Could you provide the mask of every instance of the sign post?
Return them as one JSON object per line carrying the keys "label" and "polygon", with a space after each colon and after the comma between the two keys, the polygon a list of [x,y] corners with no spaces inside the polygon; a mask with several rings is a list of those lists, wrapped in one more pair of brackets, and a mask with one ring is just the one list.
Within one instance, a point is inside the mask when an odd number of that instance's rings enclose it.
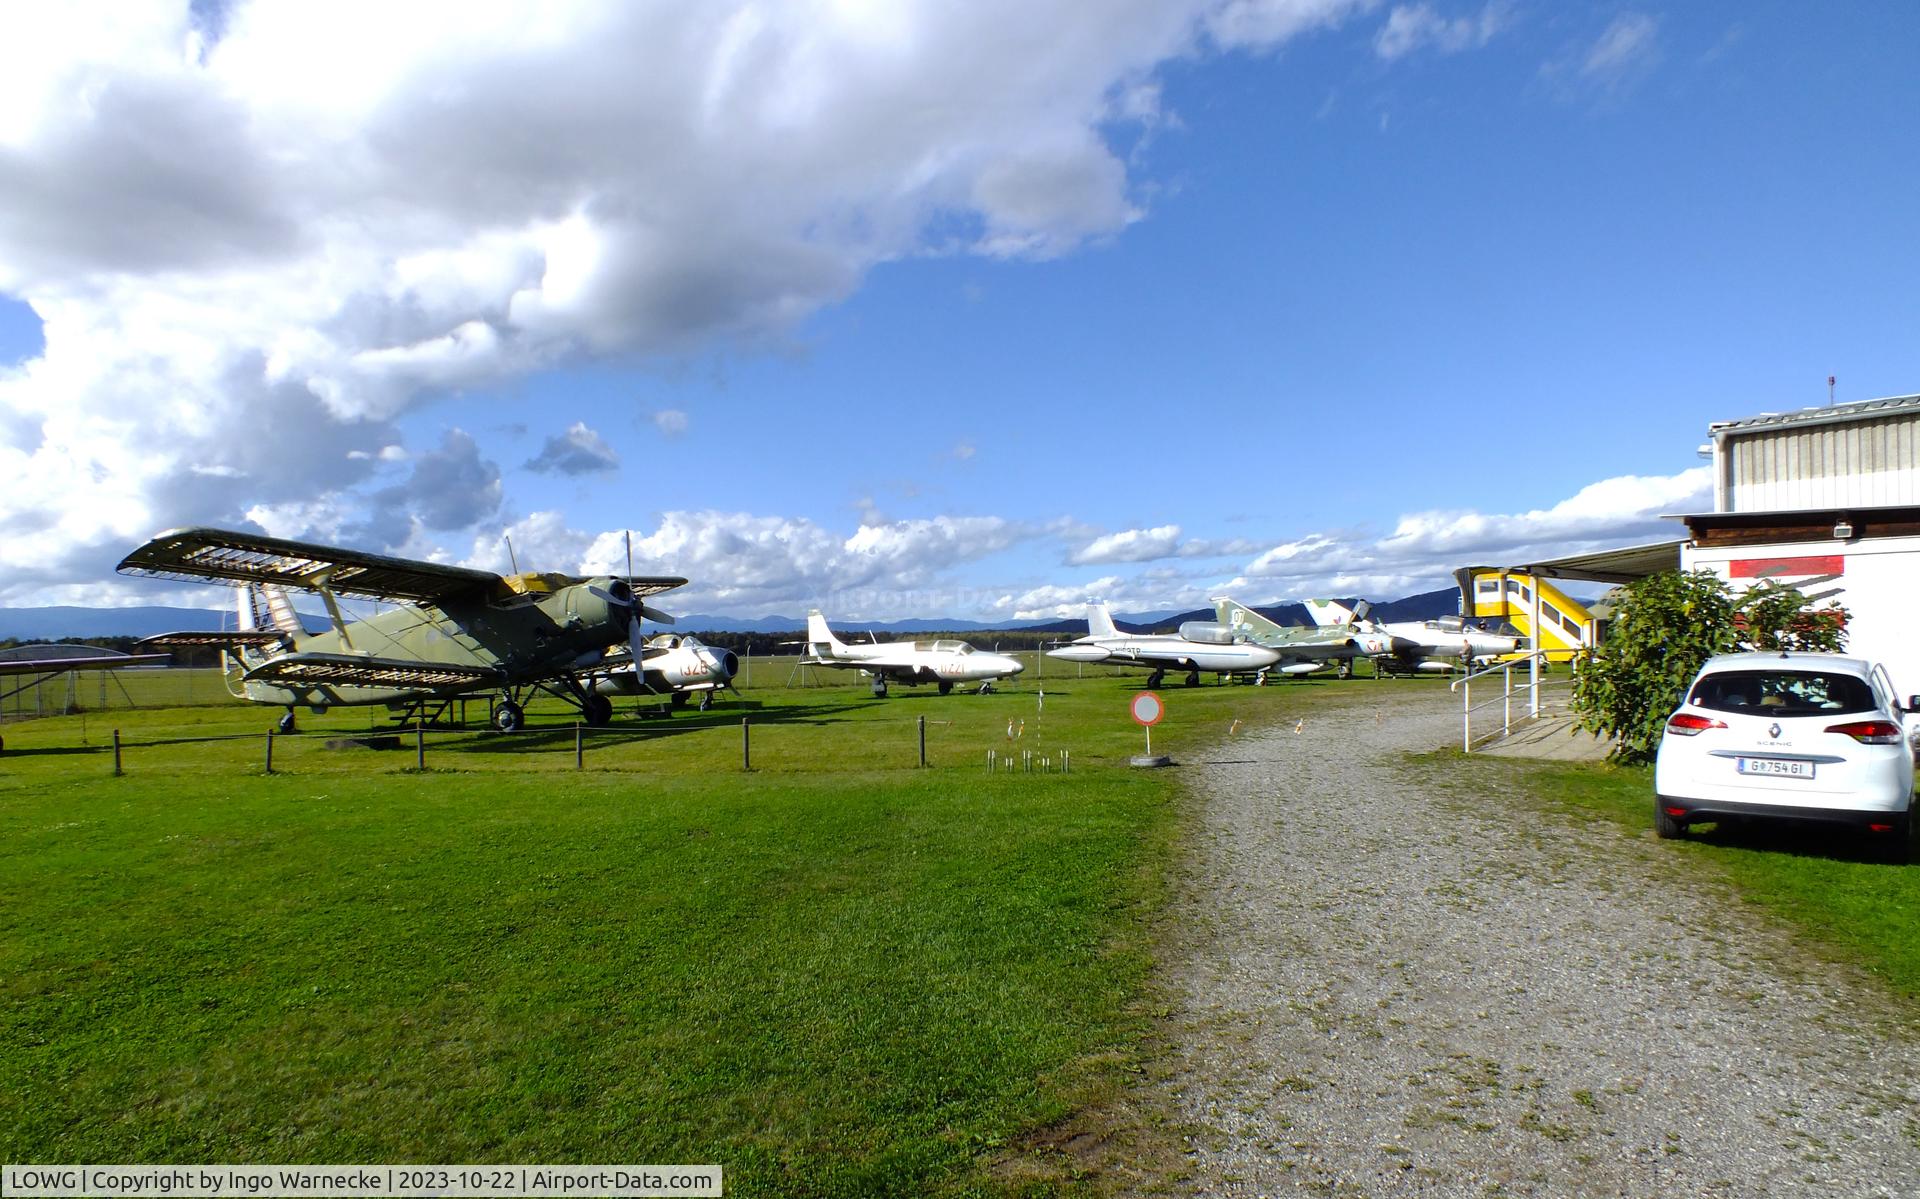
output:
{"label": "sign post", "polygon": [[1130,702],[1130,712],[1133,720],[1144,727],[1146,742],[1146,753],[1131,759],[1131,765],[1153,767],[1171,765],[1171,758],[1165,755],[1154,755],[1151,744],[1151,728],[1161,720],[1165,713],[1164,701],[1154,691],[1144,691],[1136,694]]}

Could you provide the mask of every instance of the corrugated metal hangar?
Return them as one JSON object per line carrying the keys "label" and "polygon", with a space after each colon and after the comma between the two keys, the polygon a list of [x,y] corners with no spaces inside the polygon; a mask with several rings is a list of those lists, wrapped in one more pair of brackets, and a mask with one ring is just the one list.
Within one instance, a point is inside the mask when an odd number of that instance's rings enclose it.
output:
{"label": "corrugated metal hangar", "polygon": [[1920,395],[1875,400],[1716,423],[1710,427],[1715,486],[1715,509],[1718,513],[1783,511],[1852,506],[1920,505]]}

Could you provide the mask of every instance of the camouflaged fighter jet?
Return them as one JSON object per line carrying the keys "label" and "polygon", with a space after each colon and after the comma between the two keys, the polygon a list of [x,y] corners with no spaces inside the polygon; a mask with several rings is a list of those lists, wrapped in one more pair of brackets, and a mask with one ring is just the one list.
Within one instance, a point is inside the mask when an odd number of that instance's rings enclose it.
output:
{"label": "camouflaged fighter jet", "polygon": [[1359,657],[1371,657],[1391,652],[1393,639],[1385,634],[1364,630],[1351,623],[1312,627],[1290,627],[1281,625],[1229,597],[1214,597],[1217,624],[1231,630],[1236,638],[1277,650],[1281,656],[1279,662],[1269,670],[1287,675],[1305,675],[1336,665],[1341,678],[1351,677],[1354,660]]}
{"label": "camouflaged fighter jet", "polygon": [[[292,732],[297,706],[319,713],[334,705],[385,704],[413,718],[436,715],[455,697],[492,692],[491,721],[502,732],[522,728],[524,699],[542,690],[576,706],[587,724],[607,724],[613,704],[585,683],[616,642],[643,654],[642,619],[671,623],[673,618],[644,605],[643,599],[685,584],[683,577],[612,575],[583,578],[549,572],[509,575],[226,530],[188,527],[163,533],[124,558],[117,569],[124,574],[225,583],[241,587],[239,631],[222,633],[174,633],[146,639],[142,645],[213,646],[222,649],[230,692],[255,702],[286,707],[279,728]],[[331,628],[308,635],[285,590],[315,592],[326,604]],[[340,595],[398,604],[361,621],[344,619],[337,600]]]}

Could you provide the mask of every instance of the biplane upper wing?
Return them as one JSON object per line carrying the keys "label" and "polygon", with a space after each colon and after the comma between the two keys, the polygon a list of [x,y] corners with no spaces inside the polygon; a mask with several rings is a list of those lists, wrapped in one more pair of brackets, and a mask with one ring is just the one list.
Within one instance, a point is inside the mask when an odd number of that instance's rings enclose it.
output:
{"label": "biplane upper wing", "polygon": [[492,572],[388,556],[248,533],[208,528],[183,528],[162,533],[127,556],[116,568],[122,573],[174,579],[212,580],[237,585],[256,583],[379,600],[433,603],[464,595],[488,593],[503,586],[503,580]]}
{"label": "biplane upper wing", "polygon": [[0,654],[0,675],[25,674],[54,674],[72,670],[96,670],[163,663],[170,660],[170,654],[145,654],[133,655],[117,654],[28,657],[6,657]]}
{"label": "biplane upper wing", "polygon": [[502,670],[492,667],[311,652],[282,655],[256,666],[245,674],[245,681],[287,686],[347,686],[459,691],[502,684],[507,677]]}

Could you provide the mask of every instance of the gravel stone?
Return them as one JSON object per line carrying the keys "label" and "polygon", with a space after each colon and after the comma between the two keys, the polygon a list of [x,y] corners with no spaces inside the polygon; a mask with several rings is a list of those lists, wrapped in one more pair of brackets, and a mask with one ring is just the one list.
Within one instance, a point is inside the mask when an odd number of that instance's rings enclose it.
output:
{"label": "gravel stone", "polygon": [[1180,875],[1162,986],[1172,1000],[1168,1078],[1177,1117],[1191,1129],[1183,1191],[1207,1195],[1920,1196],[1920,1036],[1868,977],[1814,961],[1786,932],[1653,843],[1555,816],[1505,817],[1517,804],[1497,794],[1468,803],[1431,783],[1447,765],[1410,762],[1401,751],[1444,747],[1459,729],[1454,696],[1397,686],[1392,694],[1242,738],[1186,770],[1199,807]]}

